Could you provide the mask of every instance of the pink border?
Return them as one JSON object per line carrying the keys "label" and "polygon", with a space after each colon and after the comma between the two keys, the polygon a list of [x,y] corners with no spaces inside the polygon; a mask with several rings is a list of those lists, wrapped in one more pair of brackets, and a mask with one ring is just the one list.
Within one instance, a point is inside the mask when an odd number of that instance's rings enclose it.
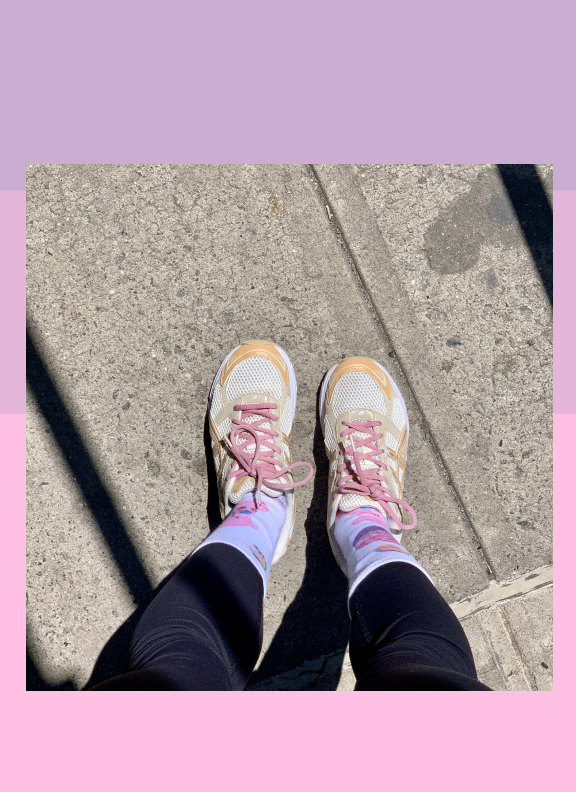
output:
{"label": "pink border", "polygon": [[[554,711],[553,694],[496,694],[488,696],[400,693],[343,694],[266,692],[252,695],[213,693],[152,694],[122,693],[90,696],[34,694],[26,699],[26,710],[20,709],[9,734],[22,730],[22,754],[31,753],[7,789],[90,790],[247,790],[321,790],[388,789],[394,784],[404,790],[435,789],[485,792],[486,788],[536,790],[552,786],[558,749],[563,742],[550,726]],[[397,743],[383,755],[383,744]]]}
{"label": "pink border", "polygon": [[19,413],[25,412],[25,335],[24,331],[25,319],[25,247],[22,243],[26,235],[25,190],[19,191],[0,191],[0,263],[1,261],[0,317],[0,414]]}
{"label": "pink border", "polygon": [[576,191],[554,191],[554,309],[554,414],[576,414],[576,368],[575,361],[576,317],[574,309],[574,301],[576,293]]}
{"label": "pink border", "polygon": [[[554,547],[554,691],[559,700],[565,695],[569,702],[575,688],[573,666],[573,658],[576,651],[576,640],[574,630],[573,604],[574,600],[572,561],[576,552],[576,539],[573,503],[574,481],[574,450],[576,446],[576,415],[554,415],[554,522],[555,528]],[[558,716],[562,711],[563,701],[558,701]]]}
{"label": "pink border", "polygon": [[[447,789],[462,787],[484,791],[489,786],[538,790],[570,755],[562,749],[569,734],[568,709],[573,688],[569,633],[556,629],[555,693],[481,696],[436,694],[380,693],[335,696],[328,693],[265,693],[236,696],[216,693],[163,694],[129,693],[89,696],[25,692],[21,644],[24,637],[23,596],[19,559],[24,541],[24,424],[24,415],[0,415],[0,477],[3,507],[4,569],[1,577],[7,625],[2,663],[7,711],[4,745],[8,758],[9,789],[87,790],[118,789],[156,790],[184,783],[187,788],[254,790],[268,784],[279,790],[343,788],[373,784],[377,778],[383,787],[396,782],[411,790],[436,783]],[[573,565],[574,530],[569,496],[573,489],[571,460],[576,441],[576,415],[558,415],[555,419],[555,524],[566,527],[556,538],[561,545],[555,614],[558,623],[572,617],[573,591],[563,591],[563,564]],[[22,222],[9,227],[20,256],[23,249]],[[568,216],[556,222],[556,244],[569,231]],[[21,361],[15,361],[12,377],[21,377]],[[11,198],[23,209],[21,193],[11,193]],[[17,279],[15,305],[23,298]],[[395,748],[383,754],[385,744]]]}
{"label": "pink border", "polygon": [[0,502],[2,506],[2,518],[1,522],[4,552],[12,561],[0,576],[0,596],[5,605],[4,610],[6,652],[1,652],[2,678],[7,686],[6,695],[20,701],[26,686],[23,660],[23,648],[26,637],[25,610],[26,490],[26,416],[22,414],[0,414]]}

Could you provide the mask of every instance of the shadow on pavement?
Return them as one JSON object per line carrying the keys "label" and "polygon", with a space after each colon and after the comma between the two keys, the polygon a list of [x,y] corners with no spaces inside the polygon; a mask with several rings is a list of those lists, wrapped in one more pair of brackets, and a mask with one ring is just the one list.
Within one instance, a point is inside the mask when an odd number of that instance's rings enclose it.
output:
{"label": "shadow on pavement", "polygon": [[[139,606],[135,612],[108,642],[98,662],[93,675],[105,668],[115,673],[124,661],[121,652],[122,647],[142,612],[154,595],[149,579],[111,499],[99,476],[94,464],[33,341],[31,333],[27,330],[26,346],[27,382],[46,421],[87,503],[135,601]],[[75,686],[69,682],[54,687],[45,681],[27,649],[27,690],[74,690]]]}
{"label": "shadow on pavement", "polygon": [[[345,651],[349,635],[349,622],[347,610],[347,580],[338,569],[329,545],[326,530],[328,467],[320,424],[317,418],[314,435],[314,456],[316,467],[313,495],[305,523],[307,539],[305,575],[300,590],[288,609],[259,669],[250,678],[249,684],[253,685],[301,665],[308,660]],[[188,559],[186,558],[153,590],[149,580],[111,499],[36,347],[31,336],[27,332],[27,381],[59,447],[89,506],[138,607],[109,639],[100,654],[85,689],[125,671],[130,642],[137,623],[148,604]],[[207,415],[204,434],[208,479],[207,516],[211,531],[220,524],[217,483],[213,465]],[[75,686],[70,680],[58,685],[52,685],[45,680],[27,649],[27,690],[76,690]],[[335,689],[339,680],[339,672],[320,681],[328,689]]]}
{"label": "shadow on pavement", "polygon": [[149,600],[152,588],[145,570],[115,508],[112,500],[101,480],[90,455],[86,449],[49,373],[40,356],[29,332],[27,331],[26,348],[27,382],[74,477],[122,574],[136,603]]}
{"label": "shadow on pavement", "polygon": [[209,528],[211,532],[221,524],[222,518],[220,512],[217,477],[213,460],[213,456],[209,426],[209,407],[208,407],[205,418],[203,441],[204,442],[207,474],[207,500],[206,509]]}
{"label": "shadow on pavement", "polygon": [[551,306],[553,303],[553,216],[550,204],[535,165],[531,164],[507,165],[498,165],[499,174],[509,197],[535,264],[547,293]]}
{"label": "shadow on pavement", "polygon": [[29,691],[76,691],[75,685],[69,680],[58,685],[52,685],[45,680],[37,667],[27,646],[26,655],[26,690]]}
{"label": "shadow on pavement", "polygon": [[[328,465],[319,418],[317,417],[314,435],[314,451],[315,471],[313,495],[305,523],[307,540],[305,573],[301,587],[288,609],[260,666],[249,679],[248,687],[255,686],[274,676],[299,667],[309,660],[341,652],[343,657],[349,637],[350,625],[347,608],[348,581],[338,567],[329,544],[326,527],[328,480]],[[341,667],[337,674],[319,679],[324,689],[336,689],[340,675]]]}

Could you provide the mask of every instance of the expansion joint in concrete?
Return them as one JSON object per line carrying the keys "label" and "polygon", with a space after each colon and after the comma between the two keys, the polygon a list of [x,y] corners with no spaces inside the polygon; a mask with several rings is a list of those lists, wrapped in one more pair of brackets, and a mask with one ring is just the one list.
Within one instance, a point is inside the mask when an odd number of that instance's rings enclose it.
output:
{"label": "expansion joint in concrete", "polygon": [[[392,339],[387,331],[382,317],[373,299],[354,254],[347,240],[342,225],[338,220],[336,211],[332,204],[325,190],[320,177],[314,165],[310,164],[306,167],[319,199],[325,208],[327,219],[332,229],[336,239],[346,258],[357,287],[380,336],[393,353],[398,365],[401,370],[419,414],[418,419],[422,428],[424,437],[431,447],[438,466],[445,478],[455,500],[465,517],[470,531],[482,556],[483,562],[489,575],[493,575],[493,566],[490,561],[488,552],[479,534],[475,528],[474,523],[463,499],[460,495],[456,486],[445,463],[441,450],[435,438],[413,386]],[[366,205],[366,212],[370,211]]]}

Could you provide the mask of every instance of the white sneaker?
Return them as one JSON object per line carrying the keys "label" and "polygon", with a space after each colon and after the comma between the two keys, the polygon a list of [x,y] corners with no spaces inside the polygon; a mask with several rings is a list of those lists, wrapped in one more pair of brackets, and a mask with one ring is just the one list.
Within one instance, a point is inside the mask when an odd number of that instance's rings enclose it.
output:
{"label": "white sneaker", "polygon": [[[335,521],[338,510],[346,512],[367,506],[377,509],[387,520],[390,532],[400,542],[403,529],[415,527],[417,519],[413,510],[402,498],[407,454],[409,426],[405,403],[396,384],[386,370],[371,358],[351,357],[332,367],[324,377],[320,395],[320,416],[325,445],[330,464],[327,526],[332,549],[341,568],[346,572],[346,563],[333,535]],[[406,509],[412,517],[412,525],[403,524],[400,507]]]}
{"label": "white sneaker", "polygon": [[[286,353],[279,347],[268,341],[249,341],[230,352],[221,365],[212,385],[209,398],[209,425],[218,484],[221,516],[225,517],[248,491],[262,491],[272,497],[285,496],[287,501],[286,520],[281,532],[272,563],[276,563],[283,555],[293,531],[295,517],[294,500],[294,488],[307,483],[313,475],[313,467],[307,462],[291,463],[290,440],[295,412],[297,388],[294,369]],[[309,468],[309,474],[302,480],[294,483],[291,470],[301,466]]]}

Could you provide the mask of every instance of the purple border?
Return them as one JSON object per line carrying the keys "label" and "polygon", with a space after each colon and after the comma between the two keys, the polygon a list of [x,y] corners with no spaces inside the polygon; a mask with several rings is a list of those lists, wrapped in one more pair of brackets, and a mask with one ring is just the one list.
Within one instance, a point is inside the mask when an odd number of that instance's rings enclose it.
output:
{"label": "purple border", "polygon": [[[385,162],[390,164],[417,163],[435,164],[492,162],[531,163],[554,163],[554,189],[562,191],[576,190],[576,161],[573,165],[565,156],[553,156],[559,146],[531,146],[524,141],[516,146],[500,146],[497,142],[489,148],[478,149],[478,157],[470,158],[470,148],[462,143],[438,146],[433,141],[428,149],[414,134],[401,141],[364,140],[361,146],[338,145],[340,140],[346,141],[346,136],[339,128],[339,133],[329,150],[312,136],[294,147],[299,156],[294,156],[294,149],[287,149],[282,143],[275,147],[268,145],[255,134],[244,145],[241,139],[236,145],[226,147],[227,156],[223,156],[217,142],[212,141],[182,140],[178,138],[170,141],[170,145],[149,145],[135,132],[138,142],[119,140],[117,146],[101,146],[88,144],[86,149],[71,140],[69,147],[60,141],[52,147],[45,140],[38,154],[25,159],[19,145],[14,141],[17,156],[12,159],[0,153],[0,190],[13,191],[25,190],[26,165],[22,162],[72,164],[78,163],[105,164],[137,163],[141,164],[258,163],[263,164],[317,162],[328,164],[355,162]],[[346,134],[354,140],[354,132],[351,128]],[[195,156],[191,158],[192,149]]]}

